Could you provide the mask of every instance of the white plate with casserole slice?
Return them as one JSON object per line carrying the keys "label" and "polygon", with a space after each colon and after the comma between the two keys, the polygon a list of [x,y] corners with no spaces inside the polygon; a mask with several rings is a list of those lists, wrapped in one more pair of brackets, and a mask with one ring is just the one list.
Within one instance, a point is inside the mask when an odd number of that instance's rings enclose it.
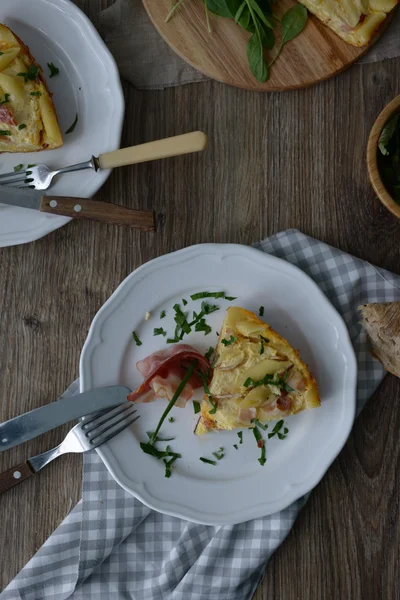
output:
{"label": "white plate with casserole slice", "polygon": [[[285,418],[286,437],[268,439],[267,434],[272,431],[273,423],[265,433],[267,462],[262,466],[259,461],[260,452],[252,432],[243,427],[242,444],[236,431],[219,431],[197,436],[193,433],[198,418],[191,401],[183,408],[174,407],[160,431],[160,436],[174,439],[169,442],[171,450],[182,455],[175,463],[170,479],[165,477],[165,466],[162,461],[143,453],[139,443],[148,441],[147,432],[154,430],[167,404],[165,398],[137,406],[141,417],[133,426],[97,450],[111,474],[122,487],[155,510],[196,522],[214,525],[237,523],[278,512],[312,489],[320,480],[347,440],[355,414],[357,368],[353,348],[344,322],[314,282],[299,269],[284,261],[254,249],[238,245],[205,244],[187,248],[151,261],[129,275],[94,318],[81,356],[80,371],[81,391],[107,385],[122,384],[135,390],[144,380],[136,368],[136,362],[157,350],[168,348],[167,337],[173,335],[175,327],[173,306],[178,303],[191,319],[192,311],[200,311],[200,302],[189,297],[200,292],[222,292],[236,298],[233,302],[222,298],[209,300],[220,308],[206,317],[212,332],[191,332],[182,341],[205,353],[215,343],[228,306],[237,305],[258,314],[260,306],[264,307],[263,319],[298,349],[318,383],[322,406]],[[224,456],[213,465],[201,461],[200,457],[213,459],[213,453],[222,447]],[[167,336],[153,334],[159,327],[167,332]],[[138,347],[131,333],[136,333],[142,344]],[[194,399],[202,400],[200,389]]]}
{"label": "white plate with casserole slice", "polygon": [[[124,102],[118,70],[115,61],[91,22],[81,10],[70,0],[3,0],[0,4],[0,21],[12,30],[30,50],[33,56],[42,67],[44,77],[51,91],[65,145],[60,148],[32,153],[4,153],[0,155],[0,173],[13,172],[15,166],[42,163],[55,168],[86,161],[93,155],[119,148],[124,111]],[[0,205],[0,247],[26,243],[40,238],[67,223],[71,219],[8,206]],[[90,169],[65,175],[55,180],[50,193],[57,195],[91,197],[97,192],[109,175],[110,171],[95,172]],[[46,63],[51,63],[60,71],[57,75],[50,78],[50,71]],[[65,133],[75,121],[76,114],[79,120],[71,133]]]}

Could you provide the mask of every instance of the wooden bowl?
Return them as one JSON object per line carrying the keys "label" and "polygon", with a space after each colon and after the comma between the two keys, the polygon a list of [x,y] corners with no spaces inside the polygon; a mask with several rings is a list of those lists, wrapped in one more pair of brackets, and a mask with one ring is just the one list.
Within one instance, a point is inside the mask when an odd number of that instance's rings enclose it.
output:
{"label": "wooden bowl", "polygon": [[400,219],[400,206],[390,195],[382,181],[378,168],[377,156],[378,150],[378,141],[383,128],[393,114],[400,111],[400,95],[392,100],[381,112],[373,125],[369,138],[367,148],[367,165],[371,183],[376,193],[380,200],[392,214]]}

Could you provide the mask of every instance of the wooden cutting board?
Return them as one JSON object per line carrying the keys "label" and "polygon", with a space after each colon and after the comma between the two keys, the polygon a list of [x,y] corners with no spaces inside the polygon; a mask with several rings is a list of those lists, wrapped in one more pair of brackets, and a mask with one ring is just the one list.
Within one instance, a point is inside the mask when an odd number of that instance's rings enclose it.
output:
{"label": "wooden cutting board", "polygon": [[[271,70],[270,79],[262,85],[254,78],[249,69],[246,54],[246,45],[250,35],[230,19],[218,17],[210,13],[211,35],[207,30],[203,0],[185,0],[168,23],[164,23],[171,7],[171,0],[143,0],[143,4],[157,30],[175,52],[196,69],[212,79],[238,87],[258,91],[278,91],[305,87],[332,77],[349,66],[367,51],[369,47],[357,48],[346,43],[316,18],[310,15],[306,27],[298,37],[286,45],[281,55]],[[280,0],[276,5],[278,15],[283,13],[294,4],[293,0]],[[272,57],[278,45],[269,53]]]}

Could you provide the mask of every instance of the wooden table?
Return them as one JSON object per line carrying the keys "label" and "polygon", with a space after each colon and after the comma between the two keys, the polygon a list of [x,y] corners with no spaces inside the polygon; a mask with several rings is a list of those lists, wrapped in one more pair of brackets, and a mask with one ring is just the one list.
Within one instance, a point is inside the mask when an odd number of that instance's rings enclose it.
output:
{"label": "wooden table", "polygon": [[[93,223],[74,222],[35,243],[0,250],[0,421],[54,400],[78,375],[79,354],[93,316],[119,283],[136,267],[156,256],[199,242],[232,242],[249,244],[279,231],[292,227],[400,274],[400,223],[381,206],[369,185],[365,163],[365,150],[368,133],[380,109],[400,91],[400,59],[364,66],[356,65],[335,79],[303,91],[269,94],[251,93],[209,82],[160,91],[138,91],[128,84],[124,84],[127,106],[122,145],[129,145],[196,129],[206,130],[211,140],[204,156],[192,156],[115,170],[97,197],[137,208],[156,208],[162,225],[156,236]],[[400,541],[399,490],[400,443],[400,382],[389,375],[358,419],[346,447],[312,495],[289,536],[269,562],[264,580],[255,595],[256,600],[391,600],[400,598],[398,570]],[[0,497],[2,541],[0,590],[15,576],[81,497],[81,457],[67,456],[50,465],[38,476]],[[0,469],[5,470],[17,462],[58,444],[69,429],[68,425],[0,455]],[[112,0],[77,1],[93,17]]]}

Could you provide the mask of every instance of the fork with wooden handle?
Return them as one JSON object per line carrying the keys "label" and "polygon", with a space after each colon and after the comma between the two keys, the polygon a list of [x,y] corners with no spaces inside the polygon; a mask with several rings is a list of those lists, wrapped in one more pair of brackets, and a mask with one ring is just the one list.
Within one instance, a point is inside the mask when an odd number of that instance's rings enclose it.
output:
{"label": "fork with wooden handle", "polygon": [[27,187],[44,190],[49,188],[54,177],[62,174],[89,169],[99,170],[108,169],[171,157],[202,151],[206,147],[207,137],[201,130],[189,133],[151,142],[101,154],[97,157],[93,156],[88,161],[74,165],[54,170],[42,164],[12,173],[0,174],[0,185],[23,188]]}
{"label": "fork with wooden handle", "polygon": [[14,486],[31,477],[56,458],[66,453],[82,453],[98,447],[113,438],[135,422],[138,418],[136,405],[131,402],[126,402],[115,408],[89,416],[73,427],[60,445],[39,455],[30,458],[0,474],[0,493],[4,492]]}

